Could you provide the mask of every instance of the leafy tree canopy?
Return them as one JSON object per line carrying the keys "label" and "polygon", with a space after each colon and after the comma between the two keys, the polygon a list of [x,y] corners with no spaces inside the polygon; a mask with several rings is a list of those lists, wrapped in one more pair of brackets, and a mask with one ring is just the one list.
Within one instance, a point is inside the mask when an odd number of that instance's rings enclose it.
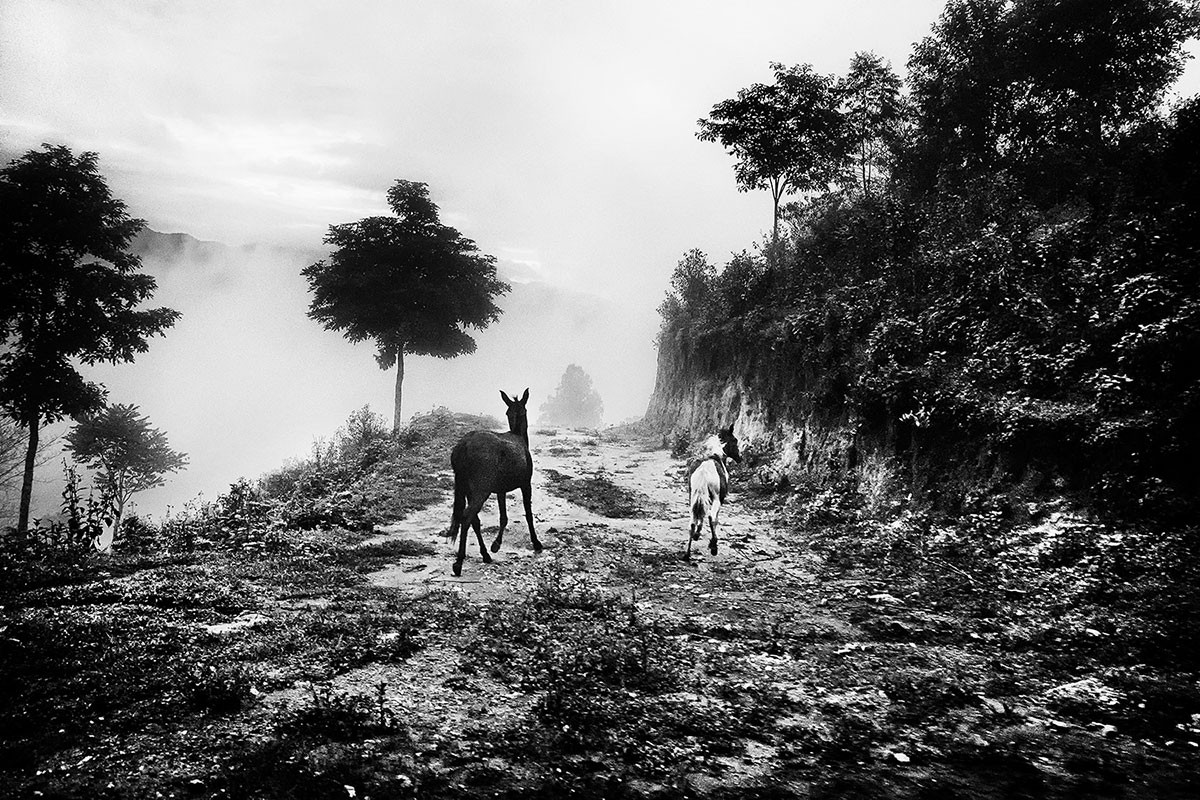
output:
{"label": "leafy tree canopy", "polygon": [[187,463],[187,456],[171,449],[163,432],[150,426],[149,420],[140,414],[137,406],[116,404],[82,418],[66,435],[66,448],[76,460],[93,470],[121,507],[137,492],[162,485],[166,475],[183,469]]}
{"label": "leafy tree canopy", "polygon": [[896,143],[904,110],[900,94],[901,79],[882,58],[872,53],[860,52],[854,55],[847,75],[839,82],[838,90],[842,98],[842,109],[851,146],[852,158],[856,165],[854,177],[862,194],[870,194],[877,175],[886,168],[888,152]]}
{"label": "leafy tree canopy", "polygon": [[0,400],[6,413],[24,425],[37,424],[96,409],[102,400],[103,389],[84,380],[72,363],[127,362],[148,349],[147,339],[168,329],[180,315],[172,309],[139,309],[157,288],[153,277],[140,273],[140,258],[127,248],[144,223],[128,216],[124,203],[112,197],[104,179],[97,170],[97,155],[88,151],[75,157],[67,147],[46,145],[39,151],[31,151],[0,171],[0,331],[6,351],[0,357]]}
{"label": "leafy tree canopy", "polygon": [[780,199],[790,193],[825,189],[837,179],[843,167],[847,142],[834,79],[815,72],[810,65],[787,67],[778,63],[771,63],[776,82],[769,84],[756,84],[738,91],[737,96],[714,105],[708,118],[699,120],[698,139],[721,143],[736,159],[735,172],[738,188],[742,191],[770,189],[774,203],[774,221],[776,234]]}
{"label": "leafy tree canopy", "polygon": [[481,253],[474,242],[439,221],[438,207],[430,200],[427,184],[398,179],[386,195],[394,216],[369,217],[354,223],[331,226],[324,242],[333,248],[329,257],[302,270],[312,294],[308,315],[329,330],[340,330],[352,342],[371,340],[377,345],[377,361],[382,370],[397,366],[393,426],[397,432],[402,426],[401,403],[405,353],[449,358],[473,352],[477,345],[468,330],[483,330],[503,313],[494,300],[511,288],[497,277],[494,257]]}
{"label": "leafy tree canopy", "polygon": [[930,35],[917,44],[909,61],[910,88],[917,115],[916,177],[921,188],[935,181],[961,181],[986,170],[1019,169],[1028,181],[1074,188],[1077,181],[1097,178],[1106,153],[1139,122],[1155,111],[1166,88],[1180,75],[1187,57],[1180,44],[1198,32],[1197,5],[1187,0],[950,0]]}
{"label": "leafy tree canopy", "polygon": [[341,330],[350,342],[373,340],[378,348],[377,359],[382,369],[392,367],[402,352],[448,358],[473,352],[477,345],[467,329],[482,330],[502,314],[494,299],[508,292],[511,287],[497,277],[494,257],[481,253],[474,242],[439,221],[438,208],[429,197],[427,184],[398,179],[386,195],[394,216],[369,217],[353,223],[331,226],[324,241],[334,249],[329,257],[303,270],[313,295],[308,315],[329,330]]}

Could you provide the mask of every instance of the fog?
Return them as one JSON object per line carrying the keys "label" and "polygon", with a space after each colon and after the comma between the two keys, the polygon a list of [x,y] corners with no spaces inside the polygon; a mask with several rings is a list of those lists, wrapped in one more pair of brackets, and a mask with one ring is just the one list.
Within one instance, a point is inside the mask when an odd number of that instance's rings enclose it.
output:
{"label": "fog", "polygon": [[[211,500],[240,477],[255,478],[309,452],[315,439],[332,435],[352,411],[367,405],[391,422],[395,372],[378,369],[371,343],[352,344],[307,318],[308,289],[299,271],[324,253],[276,247],[230,247],[185,236],[148,234],[138,241],[145,271],[159,281],[152,306],[166,305],[183,313],[179,322],[132,363],[84,368],[86,376],[107,386],[109,402],[134,404],[167,436],[173,449],[189,454],[188,469],[167,477],[167,484],[135,495],[136,512],[157,517],[198,497]],[[500,273],[514,288],[500,300],[502,318],[476,335],[477,352],[453,359],[407,356],[402,410],[406,418],[440,407],[504,418],[500,389],[512,394],[529,388],[531,417],[556,388],[568,363],[577,363],[591,376],[603,402],[606,425],[643,415],[654,382],[656,316],[645,304],[621,307],[611,301],[531,279],[519,264],[500,262]],[[55,513],[60,502],[62,462],[56,458],[40,469],[35,516]],[[51,436],[68,427],[53,426]]]}
{"label": "fog", "polygon": [[[155,230],[191,235],[158,240],[143,253],[146,270],[160,280],[153,303],[178,309],[183,319],[134,363],[87,370],[108,388],[110,402],[133,403],[192,461],[188,469],[135,499],[143,512],[158,514],[203,492],[210,498],[240,476],[253,478],[309,451],[314,437],[331,435],[353,410],[367,405],[390,418],[394,376],[377,369],[370,343],[354,346],[306,319],[307,291],[299,271],[317,258],[326,228],[386,211],[385,190],[398,178],[426,181],[445,222],[477,242],[513,284],[502,319],[477,336],[478,352],[449,361],[407,358],[404,403],[409,415],[439,406],[503,416],[498,391],[530,391],[533,416],[571,362],[591,375],[610,423],[643,414],[653,384],[655,315],[675,262],[690,248],[703,249],[717,263],[754,244],[771,222],[770,196],[737,192],[730,159],[721,148],[695,138],[696,120],[739,88],[770,77],[770,61],[811,62],[824,71],[845,71],[855,50],[873,49],[899,65],[939,12],[942,0],[750,1],[737,5],[650,0],[636,4],[467,1],[452,3],[190,0],[142,4],[119,0],[6,0],[0,3],[0,158],[5,162],[46,141],[96,153],[110,189]],[[54,459],[39,470],[38,513],[57,508],[60,469]]]}
{"label": "fog", "polygon": [[[115,402],[136,404],[192,462],[187,470],[136,499],[142,511],[156,514],[204,492],[208,499],[241,476],[253,478],[309,451],[314,437],[331,435],[352,410],[368,405],[390,418],[393,376],[376,368],[370,343],[354,346],[306,319],[307,291],[299,270],[316,259],[327,227],[386,211],[385,191],[397,178],[426,181],[444,220],[498,259],[502,274],[514,284],[502,320],[478,335],[478,353],[452,360],[408,358],[404,405],[410,415],[439,405],[502,416],[498,392],[530,389],[533,414],[571,362],[592,376],[609,423],[642,415],[653,384],[655,312],[677,260],[696,247],[718,264],[760,240],[772,220],[768,192],[738,193],[730,155],[695,136],[697,120],[745,85],[770,80],[770,62],[810,63],[822,73],[844,73],[855,51],[875,51],[902,74],[913,43],[928,33],[945,0],[748,0],[739,4],[650,0],[633,4],[466,0],[454,3],[191,0],[151,3],[116,0],[5,0],[0,3],[0,162],[48,142],[99,154],[99,169],[116,196],[155,230],[189,235],[143,239],[145,268],[160,281],[154,302],[183,312],[180,322],[133,363],[89,369]],[[54,459],[39,470],[38,514],[57,508],[59,470]],[[1179,86],[1185,96],[1200,86],[1194,61]]]}

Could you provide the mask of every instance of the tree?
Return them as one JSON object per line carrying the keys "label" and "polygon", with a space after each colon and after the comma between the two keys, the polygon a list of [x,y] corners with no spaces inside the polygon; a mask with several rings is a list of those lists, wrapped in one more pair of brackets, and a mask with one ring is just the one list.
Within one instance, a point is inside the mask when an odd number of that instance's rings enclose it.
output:
{"label": "tree", "polygon": [[715,268],[708,260],[706,254],[696,248],[688,251],[678,263],[671,276],[671,288],[658,309],[663,321],[659,334],[659,339],[671,333],[678,334],[686,331],[689,336],[702,329],[710,314],[708,303],[717,274]]}
{"label": "tree", "polygon": [[165,332],[180,315],[170,308],[138,310],[157,288],[153,277],[140,273],[140,258],[127,248],[144,223],[127,215],[125,203],[113,197],[96,167],[98,156],[90,151],[75,157],[67,147],[47,145],[29,152],[0,171],[0,337],[4,343],[0,361],[0,409],[27,431],[25,467],[17,531],[27,531],[40,427],[66,417],[86,414],[103,406],[104,389],[82,377],[75,364],[128,362],[148,349],[147,338]]}
{"label": "tree", "polygon": [[[1006,170],[1037,191],[1046,206],[1056,205],[1102,178],[1106,156],[1122,135],[1154,114],[1166,88],[1181,74],[1187,56],[1182,45],[1200,30],[1196,3],[1186,0],[951,0],[930,35],[917,44],[909,61],[909,81],[917,118],[917,145],[910,161],[923,165],[913,182],[919,191],[949,184],[961,185],[981,175]],[[1093,199],[1107,200],[1107,192],[1100,186]]]}
{"label": "tree", "polygon": [[1036,128],[1020,131],[1032,144],[1066,136],[1069,144],[1089,149],[1111,140],[1154,113],[1164,92],[1182,73],[1187,56],[1181,45],[1197,35],[1200,10],[1192,0],[1020,0],[1013,5],[1006,21],[1012,46],[1013,79],[1019,86],[1018,116],[1036,117]]}
{"label": "tree", "polygon": [[[18,424],[8,418],[0,417],[0,521],[6,524],[16,519],[26,457],[27,437]],[[41,467],[52,458],[57,456],[58,449],[55,445],[59,441],[58,437],[39,438],[38,450],[35,460],[35,467]]]}
{"label": "tree", "polygon": [[919,120],[917,130],[918,145],[913,161],[921,166],[936,165],[920,183],[932,185],[945,176],[959,177],[994,170],[1000,141],[1008,125],[1013,89],[1006,61],[1008,45],[1004,32],[1004,16],[1008,0],[950,0],[930,35],[916,44],[908,62],[910,91]]}
{"label": "tree", "polygon": [[66,448],[77,461],[92,469],[115,504],[113,539],[117,538],[125,506],[136,492],[162,485],[166,474],[179,471],[187,465],[187,456],[171,449],[164,433],[150,426],[149,420],[139,414],[137,406],[117,404],[105,408],[100,412],[82,417],[66,436]]}
{"label": "tree", "polygon": [[313,296],[307,315],[328,330],[340,330],[352,342],[373,340],[377,346],[377,361],[382,370],[396,366],[393,430],[400,430],[405,353],[449,358],[474,352],[476,345],[467,328],[481,330],[501,316],[495,298],[510,291],[509,285],[497,278],[494,257],[481,253],[474,242],[439,221],[437,206],[430,200],[427,184],[398,179],[386,194],[394,216],[369,217],[354,223],[331,226],[324,241],[334,249],[329,257],[302,270]]}
{"label": "tree", "polygon": [[582,368],[575,364],[569,364],[554,394],[540,406],[539,424],[592,428],[599,427],[602,418],[603,406],[601,398],[593,388],[592,379]]}
{"label": "tree", "polygon": [[713,105],[709,118],[699,120],[697,137],[702,141],[719,142],[737,159],[735,174],[739,191],[770,189],[773,200],[773,241],[777,241],[781,197],[794,192],[824,190],[835,180],[846,159],[846,141],[843,118],[839,113],[834,80],[815,72],[809,64],[786,68],[780,63],[771,63],[776,79],[773,84],[755,84],[738,92],[736,97]]}
{"label": "tree", "polygon": [[895,128],[902,115],[900,95],[900,78],[883,59],[873,53],[859,52],[854,55],[848,75],[840,84],[848,133],[854,154],[852,158],[857,162],[856,176],[863,196],[870,196],[873,176],[884,168],[888,151],[888,140],[894,136]]}

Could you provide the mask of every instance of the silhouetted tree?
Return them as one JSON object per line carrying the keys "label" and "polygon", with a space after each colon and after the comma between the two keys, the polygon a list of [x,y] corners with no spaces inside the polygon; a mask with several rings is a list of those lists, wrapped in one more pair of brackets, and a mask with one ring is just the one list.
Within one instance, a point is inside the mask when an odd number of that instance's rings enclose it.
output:
{"label": "silhouetted tree", "polygon": [[149,420],[138,413],[138,406],[117,404],[105,408],[100,412],[83,417],[66,436],[66,448],[77,462],[85,465],[95,472],[106,493],[114,501],[113,539],[117,539],[125,507],[132,495],[140,491],[162,485],[166,474],[179,471],[187,465],[187,456],[171,449],[163,432],[150,426]]}
{"label": "silhouetted tree", "polygon": [[350,342],[373,340],[377,346],[377,361],[382,370],[397,366],[394,402],[393,428],[400,430],[405,353],[449,358],[475,351],[476,343],[466,329],[482,330],[502,314],[494,299],[510,290],[510,286],[497,277],[494,257],[481,253],[474,242],[439,221],[438,208],[429,197],[427,184],[398,179],[387,193],[388,202],[395,216],[369,217],[354,223],[330,226],[325,242],[334,248],[329,257],[302,270],[313,296],[307,314],[329,330],[341,330]]}
{"label": "silhouetted tree", "polygon": [[74,363],[127,362],[148,349],[147,338],[166,331],[180,315],[170,308],[138,310],[155,292],[155,279],[139,272],[140,258],[127,248],[144,223],[127,215],[125,203],[113,198],[103,177],[96,171],[97,155],[87,151],[76,158],[67,147],[44,145],[0,169],[0,336],[4,342],[0,360],[0,409],[27,430],[28,438],[18,523],[20,533],[27,530],[40,427],[45,424],[100,409],[105,390],[83,378]]}
{"label": "silhouetted tree", "polygon": [[736,97],[713,105],[709,118],[699,120],[698,139],[719,142],[736,158],[735,173],[739,191],[770,189],[773,200],[773,241],[777,239],[781,197],[793,192],[826,189],[845,165],[847,141],[844,131],[844,120],[838,111],[838,98],[834,79],[816,73],[810,65],[786,67],[778,63],[771,63],[776,81],[770,84],[755,84],[738,92]]}
{"label": "silhouetted tree", "polygon": [[883,59],[873,53],[859,52],[854,55],[848,74],[841,82],[839,88],[841,93],[853,160],[857,165],[855,177],[863,194],[870,196],[874,177],[886,167],[889,141],[895,136],[896,126],[902,115],[900,92],[901,82],[899,77]]}
{"label": "silhouetted tree", "polygon": [[604,407],[601,398],[593,388],[592,378],[577,364],[569,364],[554,394],[540,406],[539,424],[594,428],[600,426]]}

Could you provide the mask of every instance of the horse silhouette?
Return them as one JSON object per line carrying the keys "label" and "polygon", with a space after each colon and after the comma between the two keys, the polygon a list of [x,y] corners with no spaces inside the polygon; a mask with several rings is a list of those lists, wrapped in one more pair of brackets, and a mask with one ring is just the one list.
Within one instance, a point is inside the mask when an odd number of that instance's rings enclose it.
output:
{"label": "horse silhouette", "polygon": [[506,413],[510,429],[507,433],[479,430],[466,433],[452,449],[451,462],[454,474],[454,499],[449,537],[459,536],[458,550],[452,573],[459,577],[466,552],[468,527],[474,528],[484,563],[492,562],[481,532],[479,513],[489,494],[496,493],[500,518],[499,531],[491,547],[493,553],[500,549],[508,519],[506,509],[506,493],[520,488],[532,546],[536,553],[543,549],[535,531],[531,506],[531,482],[533,466],[529,445],[526,404],[530,393],[527,388],[519,400],[512,400],[504,391],[499,392],[508,407]]}

